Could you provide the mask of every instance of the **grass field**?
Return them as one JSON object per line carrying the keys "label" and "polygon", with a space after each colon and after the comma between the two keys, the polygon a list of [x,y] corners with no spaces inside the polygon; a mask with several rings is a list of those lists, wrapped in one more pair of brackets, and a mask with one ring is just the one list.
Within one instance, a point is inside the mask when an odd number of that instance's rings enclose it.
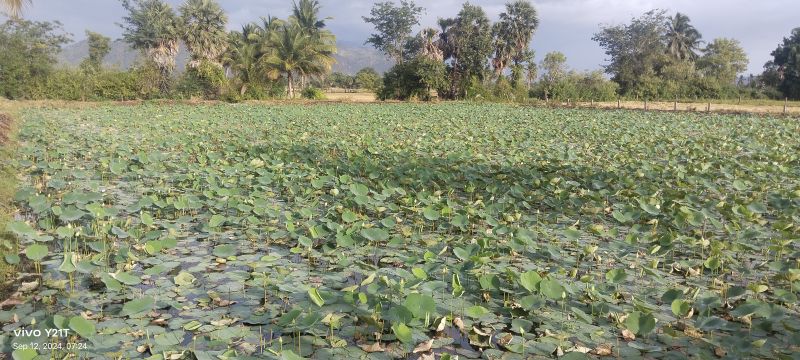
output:
{"label": "grass field", "polygon": [[[6,229],[18,239],[21,252],[4,254],[9,263],[31,264],[13,305],[0,310],[0,350],[11,353],[13,345],[61,341],[62,350],[37,352],[63,358],[67,353],[112,358],[365,358],[597,358],[796,358],[800,352],[800,322],[797,293],[800,289],[800,121],[786,117],[540,108],[490,104],[156,105],[30,108],[21,110],[17,148],[11,165],[22,173],[14,199],[19,216]],[[69,338],[13,336],[15,329],[71,328]],[[15,357],[31,359],[33,350],[16,350]]]}

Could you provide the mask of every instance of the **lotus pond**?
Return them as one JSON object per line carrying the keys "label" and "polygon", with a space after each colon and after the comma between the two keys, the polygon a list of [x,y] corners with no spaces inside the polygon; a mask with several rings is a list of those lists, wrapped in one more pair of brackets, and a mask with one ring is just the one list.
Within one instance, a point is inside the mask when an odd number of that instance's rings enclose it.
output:
{"label": "lotus pond", "polygon": [[[21,174],[15,200],[19,215],[5,230],[17,238],[20,253],[5,253],[5,262],[17,264],[19,289],[0,311],[0,350],[20,359],[42,357],[190,359],[245,358],[576,359],[606,357],[663,359],[702,358],[800,358],[800,320],[797,295],[800,285],[800,120],[738,115],[681,114],[530,108],[515,105],[455,104],[320,105],[151,105],[24,109],[14,165]],[[45,329],[69,329],[68,335],[48,337]],[[37,349],[13,349],[20,344],[39,344]]]}

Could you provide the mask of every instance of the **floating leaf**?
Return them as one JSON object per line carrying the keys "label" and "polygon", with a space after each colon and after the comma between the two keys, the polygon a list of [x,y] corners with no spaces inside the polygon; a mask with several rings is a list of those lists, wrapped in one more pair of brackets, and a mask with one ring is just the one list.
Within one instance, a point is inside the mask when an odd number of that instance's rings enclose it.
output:
{"label": "floating leaf", "polygon": [[539,284],[542,280],[541,276],[537,272],[533,271],[529,271],[520,275],[519,281],[520,285],[531,293],[533,293],[536,291]]}
{"label": "floating leaf", "polygon": [[412,334],[411,330],[406,324],[401,323],[392,326],[393,333],[394,333],[398,340],[406,344],[412,343]]}
{"label": "floating leaf", "polygon": [[319,307],[323,307],[321,306],[325,305],[325,301],[319,292],[317,288],[312,288],[308,290],[309,299],[310,298],[311,299],[313,303],[317,305]]}
{"label": "floating leaf", "polygon": [[78,334],[85,339],[91,339],[95,336],[96,332],[95,324],[91,321],[87,320],[81,316],[73,316],[69,322],[69,328],[73,330]]}
{"label": "floating leaf", "polygon": [[192,286],[196,280],[195,276],[188,272],[183,271],[174,277],[174,281],[176,285],[181,286]]}
{"label": "floating leaf", "polygon": [[25,251],[25,255],[32,261],[41,261],[48,253],[48,247],[40,244],[32,244],[27,247]]}
{"label": "floating leaf", "polygon": [[656,322],[654,317],[650,314],[645,314],[639,311],[635,311],[627,316],[624,322],[626,328],[635,334],[642,336],[654,331]]}
{"label": "floating leaf", "polygon": [[125,303],[120,314],[120,315],[125,316],[131,316],[139,314],[148,311],[152,310],[155,303],[155,300],[151,297],[143,297],[143,298],[132,300]]}
{"label": "floating leaf", "polygon": [[370,241],[378,242],[387,240],[389,238],[389,234],[385,230],[378,228],[369,228],[367,229],[362,229],[360,233],[365,238]]}

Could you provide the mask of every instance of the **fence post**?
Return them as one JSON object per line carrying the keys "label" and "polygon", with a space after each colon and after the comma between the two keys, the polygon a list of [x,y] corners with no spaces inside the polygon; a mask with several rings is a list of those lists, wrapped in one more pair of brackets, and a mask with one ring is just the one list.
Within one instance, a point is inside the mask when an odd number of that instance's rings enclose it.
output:
{"label": "fence post", "polygon": [[619,96],[618,98],[617,105],[617,109],[620,109],[621,108],[621,104]]}
{"label": "fence post", "polygon": [[711,103],[710,100],[707,104],[707,112],[710,112],[711,107]]}
{"label": "fence post", "polygon": [[591,99],[591,107],[594,107],[594,101],[595,100]]}
{"label": "fence post", "polygon": [[676,96],[675,102],[674,100],[673,111],[677,111],[677,105],[678,101]]}
{"label": "fence post", "polygon": [[647,111],[648,109],[647,103],[647,99],[645,97],[644,102],[644,110]]}
{"label": "fence post", "polygon": [[788,97],[786,97],[784,103],[783,110],[783,114],[786,114],[787,112],[788,101]]}

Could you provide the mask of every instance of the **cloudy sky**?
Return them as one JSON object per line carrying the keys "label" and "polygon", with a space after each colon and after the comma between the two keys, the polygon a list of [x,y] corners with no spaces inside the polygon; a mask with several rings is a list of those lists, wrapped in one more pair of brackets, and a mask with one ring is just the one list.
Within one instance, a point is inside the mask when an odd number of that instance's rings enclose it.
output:
{"label": "cloudy sky", "polygon": [[[604,53],[591,38],[601,24],[619,24],[650,9],[656,8],[687,13],[707,41],[719,37],[731,37],[740,41],[750,57],[749,72],[758,73],[769,58],[769,54],[794,27],[800,27],[800,0],[536,0],[532,0],[539,13],[540,25],[532,44],[539,60],[546,52],[558,50],[566,54],[570,65],[576,69],[597,69],[604,63]],[[121,21],[123,10],[118,0],[34,0],[25,11],[25,18],[40,20],[60,20],[76,41],[84,38],[84,30],[89,29],[116,38],[120,36],[121,30],[117,23]],[[358,0],[321,0],[323,16],[330,16],[329,27],[341,41],[351,44],[362,44],[372,30],[370,25],[364,23],[361,17],[368,14],[371,7],[376,1]],[[219,0],[229,15],[231,29],[269,14],[280,17],[287,17],[292,0]],[[426,10],[421,20],[422,26],[435,26],[437,18],[454,16],[464,0],[443,0],[427,1],[417,0]],[[507,0],[472,0],[473,4],[481,5],[494,21]],[[166,0],[176,6],[182,0]]]}

